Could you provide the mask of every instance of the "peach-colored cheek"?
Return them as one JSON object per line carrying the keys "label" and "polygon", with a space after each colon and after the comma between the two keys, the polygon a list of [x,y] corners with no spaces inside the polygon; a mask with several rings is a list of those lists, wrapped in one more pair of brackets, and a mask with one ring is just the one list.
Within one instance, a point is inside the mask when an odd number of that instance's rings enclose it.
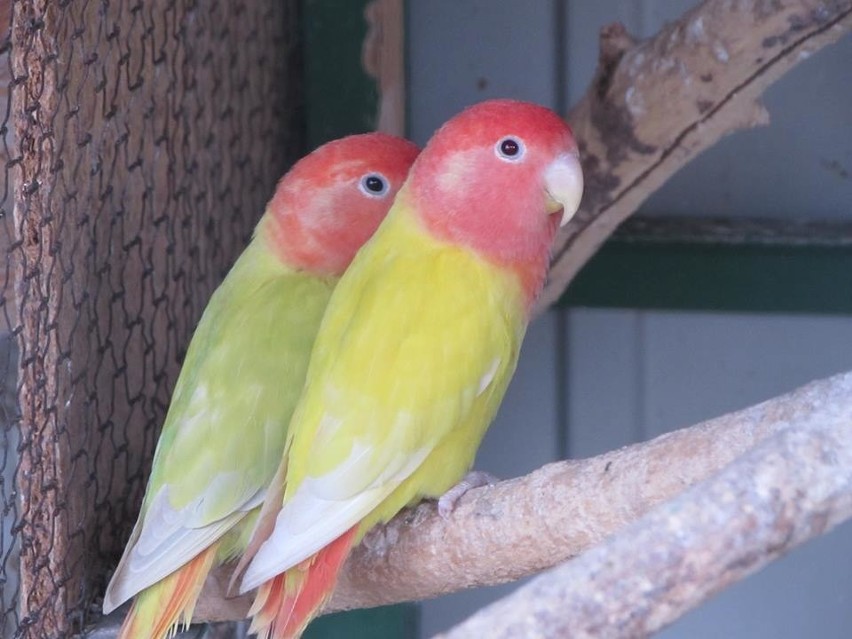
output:
{"label": "peach-colored cheek", "polygon": [[272,242],[274,248],[284,262],[294,267],[311,269],[316,266],[316,256],[312,254],[311,248],[313,243],[301,222],[296,216],[275,217],[272,227]]}
{"label": "peach-colored cheek", "polygon": [[386,212],[385,205],[377,203],[362,212],[348,223],[343,225],[338,230],[341,236],[341,240],[343,244],[341,247],[351,258],[360,248],[373,234],[377,229],[383,219]]}

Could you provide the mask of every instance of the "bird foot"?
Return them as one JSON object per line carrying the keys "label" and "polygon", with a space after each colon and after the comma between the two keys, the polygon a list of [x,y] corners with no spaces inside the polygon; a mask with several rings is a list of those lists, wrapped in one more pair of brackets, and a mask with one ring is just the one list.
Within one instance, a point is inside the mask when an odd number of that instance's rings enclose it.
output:
{"label": "bird foot", "polygon": [[445,520],[450,516],[460,498],[470,490],[475,488],[492,485],[498,482],[499,478],[485,471],[469,471],[461,481],[451,488],[439,498],[437,507],[439,515]]}

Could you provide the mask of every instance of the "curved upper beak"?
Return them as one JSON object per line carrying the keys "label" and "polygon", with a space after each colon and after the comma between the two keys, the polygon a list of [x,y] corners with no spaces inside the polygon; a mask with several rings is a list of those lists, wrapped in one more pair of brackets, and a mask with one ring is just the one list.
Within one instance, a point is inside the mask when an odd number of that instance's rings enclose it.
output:
{"label": "curved upper beak", "polygon": [[582,196],[584,183],[582,170],[577,153],[561,153],[549,164],[545,171],[544,180],[548,198],[548,213],[555,213],[562,209],[562,215],[560,226],[564,226],[574,215],[578,210]]}

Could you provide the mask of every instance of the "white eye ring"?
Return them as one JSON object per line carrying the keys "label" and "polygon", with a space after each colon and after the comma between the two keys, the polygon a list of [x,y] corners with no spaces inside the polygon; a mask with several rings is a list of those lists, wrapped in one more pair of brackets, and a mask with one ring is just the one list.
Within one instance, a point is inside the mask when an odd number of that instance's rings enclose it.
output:
{"label": "white eye ring", "polygon": [[518,161],[524,157],[526,149],[522,140],[516,136],[506,136],[498,141],[495,146],[495,154],[502,160],[512,162]]}
{"label": "white eye ring", "polygon": [[378,198],[383,197],[389,192],[389,182],[386,177],[379,173],[374,172],[364,175],[359,181],[359,188],[363,194],[369,197]]}

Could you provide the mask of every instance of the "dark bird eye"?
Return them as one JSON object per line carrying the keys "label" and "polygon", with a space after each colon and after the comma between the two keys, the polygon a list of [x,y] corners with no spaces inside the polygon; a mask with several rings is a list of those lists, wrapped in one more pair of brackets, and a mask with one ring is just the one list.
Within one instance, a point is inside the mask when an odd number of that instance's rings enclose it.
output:
{"label": "dark bird eye", "polygon": [[507,137],[502,139],[497,143],[496,150],[499,157],[506,160],[514,161],[520,159],[524,154],[524,145],[519,139],[512,137]]}
{"label": "dark bird eye", "polygon": [[366,195],[373,196],[383,196],[388,190],[388,184],[386,179],[379,174],[372,173],[362,177],[359,185],[361,189]]}

